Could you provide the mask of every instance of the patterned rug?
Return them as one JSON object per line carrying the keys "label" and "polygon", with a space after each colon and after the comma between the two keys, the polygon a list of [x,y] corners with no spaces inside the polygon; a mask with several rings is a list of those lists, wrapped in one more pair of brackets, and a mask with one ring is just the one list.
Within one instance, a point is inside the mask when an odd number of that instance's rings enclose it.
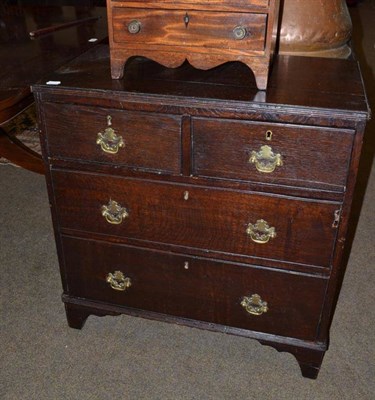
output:
{"label": "patterned rug", "polygon": [[[8,133],[8,134],[15,137],[24,144],[32,150],[40,154],[41,152],[37,122],[36,114],[35,105],[33,104],[9,122],[1,127]],[[0,164],[11,164],[11,162],[4,158],[0,157]]]}

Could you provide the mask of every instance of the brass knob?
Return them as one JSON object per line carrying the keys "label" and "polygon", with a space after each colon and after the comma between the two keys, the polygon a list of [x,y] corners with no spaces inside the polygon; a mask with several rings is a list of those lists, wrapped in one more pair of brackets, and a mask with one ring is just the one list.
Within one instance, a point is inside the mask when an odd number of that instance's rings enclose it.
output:
{"label": "brass knob", "polygon": [[111,200],[110,200],[107,205],[102,205],[101,210],[102,216],[105,217],[105,218],[108,223],[115,224],[121,224],[123,221],[123,219],[127,218],[129,215],[128,211],[123,207],[115,201]]}
{"label": "brass knob", "polygon": [[250,156],[249,163],[254,163],[256,168],[260,172],[267,173],[271,173],[278,167],[283,166],[283,161],[281,155],[273,153],[272,148],[267,145],[263,145],[258,152],[252,151]]}
{"label": "brass knob", "polygon": [[111,127],[112,123],[112,117],[107,115],[107,127],[104,131],[97,134],[97,138],[96,143],[101,146],[101,148],[104,152],[112,154],[116,154],[118,152],[119,148],[123,148],[125,145],[122,137],[116,134],[114,129]]}
{"label": "brass knob", "polygon": [[272,239],[276,237],[276,232],[274,227],[269,227],[268,223],[265,220],[261,219],[257,220],[255,224],[253,224],[249,223],[246,232],[250,237],[252,241],[259,244],[263,244],[267,243],[270,239]]}
{"label": "brass knob", "polygon": [[259,316],[268,311],[268,306],[267,302],[262,300],[260,296],[257,294],[253,294],[249,297],[243,297],[241,302],[241,306],[245,308],[245,309],[249,314]]}
{"label": "brass knob", "polygon": [[113,273],[108,273],[106,277],[106,282],[109,283],[112,289],[120,291],[124,291],[130,287],[132,283],[131,284],[131,279],[125,276],[121,271],[116,271]]}
{"label": "brass knob", "polygon": [[234,28],[233,31],[234,38],[237,40],[241,40],[245,38],[247,34],[247,29],[245,27],[241,26],[238,26]]}
{"label": "brass knob", "polygon": [[128,30],[130,34],[136,34],[140,32],[141,28],[141,23],[135,19],[128,24]]}

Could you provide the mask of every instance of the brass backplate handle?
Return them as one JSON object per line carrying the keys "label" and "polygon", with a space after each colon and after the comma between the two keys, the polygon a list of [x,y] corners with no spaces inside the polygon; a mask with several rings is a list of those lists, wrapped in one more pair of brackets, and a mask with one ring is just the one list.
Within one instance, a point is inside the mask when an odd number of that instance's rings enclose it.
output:
{"label": "brass backplate handle", "polygon": [[276,237],[276,231],[274,227],[270,227],[266,221],[262,219],[258,220],[257,220],[255,224],[253,224],[249,223],[247,227],[246,232],[255,243],[262,244],[268,243],[270,239],[272,239]]}
{"label": "brass backplate handle", "polygon": [[263,145],[258,152],[252,150],[249,162],[255,164],[256,169],[260,172],[265,173],[271,173],[278,167],[282,166],[283,164],[282,156],[273,152],[271,147],[267,145]]}
{"label": "brass backplate handle", "polygon": [[126,208],[122,207],[120,204],[115,201],[111,200],[110,199],[107,205],[102,205],[101,210],[102,216],[105,217],[106,221],[111,224],[120,224],[124,221],[122,220],[126,218],[130,215],[129,214]]}
{"label": "brass backplate handle", "polygon": [[106,282],[110,284],[111,288],[118,291],[124,291],[130,287],[132,283],[130,278],[125,276],[121,271],[116,271],[112,273],[108,273],[106,277]]}
{"label": "brass backplate handle", "polygon": [[267,302],[262,300],[261,297],[257,294],[252,294],[251,296],[247,297],[248,296],[243,297],[241,302],[241,306],[244,307],[247,312],[252,315],[259,316],[268,311],[268,306]]}
{"label": "brass backplate handle", "polygon": [[112,117],[107,115],[107,127],[104,131],[97,134],[96,144],[100,145],[102,150],[106,153],[112,154],[116,154],[119,150],[119,148],[123,148],[125,145],[122,136],[116,134],[115,130],[112,127]]}

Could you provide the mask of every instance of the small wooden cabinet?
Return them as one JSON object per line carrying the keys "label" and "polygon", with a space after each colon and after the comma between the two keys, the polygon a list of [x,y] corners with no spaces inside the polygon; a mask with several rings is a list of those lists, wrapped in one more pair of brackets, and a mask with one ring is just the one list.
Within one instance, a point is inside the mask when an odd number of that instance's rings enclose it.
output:
{"label": "small wooden cabinet", "polygon": [[60,86],[34,85],[40,120],[41,138],[64,292],[63,298],[70,327],[81,328],[88,315],[131,314],[254,338],[281,351],[288,351],[297,358],[304,376],[316,378],[328,344],[329,330],[344,273],[343,252],[362,142],[368,109],[358,68],[354,61],[279,57],[275,64],[267,92],[258,92],[251,82],[246,66],[240,63],[225,64],[212,71],[198,71],[186,65],[176,69],[166,69],[151,61],[136,58],[130,62],[124,80],[111,81],[108,47],[100,46],[49,77],[53,81],[62,81]]}
{"label": "small wooden cabinet", "polygon": [[253,72],[259,89],[266,90],[269,72],[269,65],[276,45],[279,8],[279,0],[206,0],[196,1],[190,0],[134,1],[107,0],[109,35],[111,51],[111,70],[112,78],[117,79],[123,76],[125,63],[131,56],[143,56],[158,62],[167,67],[178,67],[186,60],[196,68],[208,69],[229,61],[240,61],[246,64]]}

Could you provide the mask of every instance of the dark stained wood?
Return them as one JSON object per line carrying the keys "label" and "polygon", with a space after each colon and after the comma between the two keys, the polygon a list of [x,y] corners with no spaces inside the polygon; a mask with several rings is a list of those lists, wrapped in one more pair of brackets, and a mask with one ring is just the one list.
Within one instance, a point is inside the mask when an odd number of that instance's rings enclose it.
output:
{"label": "dark stained wood", "polygon": [[324,338],[329,335],[329,331],[332,321],[339,296],[350,253],[354,232],[347,234],[350,228],[350,223],[356,226],[351,211],[353,200],[355,193],[355,186],[358,172],[359,173],[359,165],[364,134],[366,125],[365,121],[359,121],[352,156],[351,167],[348,176],[348,182],[342,209],[342,220],[338,230],[337,243],[332,262],[333,267],[332,274],[332,278],[329,283],[326,299],[325,310],[327,311],[323,314],[320,332],[320,338]]}
{"label": "dark stained wood", "polygon": [[115,316],[120,314],[116,312],[112,312],[97,310],[88,310],[72,304],[65,303],[65,309],[68,323],[69,327],[76,329],[82,329],[87,319],[90,315],[102,316],[111,315]]}
{"label": "dark stained wood", "polygon": [[[118,110],[99,108],[77,107],[70,105],[62,106],[58,104],[46,103],[43,108],[45,116],[45,123],[48,134],[48,153],[49,157],[80,160],[136,168],[144,170],[151,170],[159,172],[180,174],[181,170],[181,117],[171,115],[153,114],[138,112],[125,112]],[[117,135],[123,137],[124,147],[119,149],[117,154],[105,153],[96,142],[98,133],[103,133],[108,126],[107,121],[107,116],[111,117],[111,126],[115,131]]]}
{"label": "dark stained wood", "polygon": [[[309,340],[315,340],[327,281],[324,279],[232,264],[217,262],[168,253],[155,252],[98,242],[63,237],[63,245],[67,268],[67,282],[68,292],[72,295],[109,303],[123,305],[134,308],[146,309],[150,311],[240,328]],[[269,311],[259,316],[249,314],[240,304],[242,297],[258,294],[268,303]],[[124,291],[113,290],[106,281],[106,275],[117,270],[122,271],[125,276],[131,278],[131,287]]]}
{"label": "dark stained wood", "polygon": [[[295,356],[305,377],[316,378],[329,342],[329,330],[345,269],[343,250],[347,240],[348,223],[364,129],[369,112],[357,64],[353,61],[279,57],[275,63],[267,92],[258,92],[243,65],[230,62],[211,71],[197,71],[186,63],[182,67],[171,70],[141,58],[130,60],[124,80],[111,80],[107,47],[98,47],[51,75],[49,79],[62,81],[61,86],[52,88],[44,84],[34,86],[41,122],[43,153],[48,170],[47,179],[68,319],[70,326],[80,328],[88,315],[112,315],[123,313],[253,338],[280,351],[287,351]],[[102,129],[108,111],[123,126],[138,127],[132,140],[141,147],[150,150],[147,156],[129,164],[94,156],[96,132]],[[273,175],[257,176],[252,169],[241,170],[241,153],[247,164],[250,149],[267,143],[284,156],[285,164]],[[265,244],[255,244],[246,234],[247,224],[262,218],[275,227],[277,236]],[[129,215],[121,225],[108,224],[101,214],[101,206],[112,199],[127,208]],[[270,310],[257,317],[249,316],[240,304],[243,296],[258,293],[267,302]],[[107,273],[121,270],[131,278],[133,285],[125,292],[113,291],[105,280]],[[163,141],[169,134],[174,147],[172,151]],[[271,141],[266,140],[265,132],[271,126],[273,133]],[[142,168],[150,159],[155,169]],[[78,137],[66,133],[66,126]],[[156,145],[148,147],[155,135]]]}
{"label": "dark stained wood", "polygon": [[42,162],[41,158],[39,154],[31,150],[20,141],[17,138],[9,136],[7,133],[0,128],[0,152],[1,156],[9,160],[12,160],[13,163],[29,170],[36,173],[43,174],[45,173],[45,166]]}
{"label": "dark stained wood", "polygon": [[[97,45],[107,38],[107,25],[105,8],[80,6],[70,7],[33,5],[29,6],[7,5],[0,7],[0,18],[2,22],[0,26],[0,58],[1,62],[0,81],[0,126],[30,105],[34,101],[29,87],[65,63]],[[16,164],[34,172],[43,173],[44,167],[40,156],[24,147],[18,140],[11,136],[1,135],[1,143],[0,154]],[[75,26],[71,26],[49,34],[40,35],[34,39],[30,39],[30,31],[53,30],[62,23],[75,23],[77,19],[87,21]],[[97,42],[92,43],[87,40],[91,38],[98,38]]]}
{"label": "dark stained wood", "polygon": [[80,308],[73,305],[67,304],[65,304],[65,309],[67,317],[67,320],[69,327],[76,329],[82,329],[89,315],[92,313],[88,311],[84,311]]}
{"label": "dark stained wood", "polygon": [[[95,7],[65,7],[31,6],[27,7],[9,6],[6,14],[1,16],[4,23],[0,28],[1,36],[0,58],[2,62],[2,68],[0,72],[0,87],[1,91],[10,89],[23,90],[35,83],[49,73],[88,50],[96,46],[106,38],[107,34],[106,17],[105,8]],[[87,23],[61,30],[48,35],[44,35],[33,40],[29,36],[29,32],[41,28],[50,27],[65,21],[74,20],[78,17],[91,17],[93,16],[101,16],[101,18]],[[87,42],[91,38],[97,38],[99,42],[93,43]]]}
{"label": "dark stained wood", "polygon": [[[148,2],[114,2],[107,0],[109,36],[111,51],[111,76],[115,79],[122,79],[124,72],[124,66],[129,58],[136,56],[143,56],[158,62],[167,67],[175,68],[181,65],[186,59],[194,67],[205,70],[209,69],[229,61],[241,61],[249,67],[254,74],[257,87],[261,90],[265,90],[267,86],[270,64],[277,36],[277,31],[275,23],[278,19],[279,0],[269,0],[268,8],[264,8],[264,12],[259,12],[259,6],[264,7],[266,3],[252,0],[247,1],[247,7],[240,8],[238,13],[234,12],[237,8],[235,2],[230,12],[225,11],[231,7],[231,2],[218,3],[210,2],[209,11],[193,5],[186,6],[184,2],[174,2],[172,9],[166,4],[161,3],[152,8]],[[139,24],[138,32],[129,34],[128,27],[133,20]],[[245,29],[245,33],[240,39],[236,39],[233,30],[239,27]]]}
{"label": "dark stained wood", "polygon": [[71,21],[72,22],[66,22],[61,24],[55,25],[49,27],[37,29],[29,32],[30,37],[35,38],[39,36],[49,34],[58,30],[69,28],[69,27],[77,25],[88,22],[91,22],[96,20],[100,18],[101,17],[87,17],[89,18],[85,18]]}
{"label": "dark stained wood", "polygon": [[[292,122],[296,124],[355,128],[358,118],[367,118],[368,114],[367,100],[362,88],[362,82],[357,63],[349,60],[282,56],[277,57],[273,66],[269,85],[266,92],[259,92],[252,81],[252,77],[247,68],[239,63],[228,63],[208,71],[199,71],[186,64],[176,69],[168,69],[151,61],[135,57],[126,67],[126,73],[123,80],[112,80],[110,74],[109,49],[103,45],[96,48],[71,62],[48,76],[48,80],[60,80],[62,85],[53,89],[54,101],[89,104],[98,104],[123,109],[134,108],[151,111],[179,113],[182,108],[193,115],[218,116],[229,118],[259,120],[270,122]],[[43,93],[47,101],[51,88],[43,84],[34,86],[34,90]]]}
{"label": "dark stained wood", "polygon": [[70,326],[77,329],[81,329],[89,315],[109,315],[124,314],[172,323],[184,325],[196,328],[242,336],[258,340],[263,345],[269,346],[280,352],[287,352],[292,354],[297,359],[303,376],[312,379],[316,379],[328,345],[323,343],[306,341],[287,337],[283,337],[250,330],[215,324],[163,314],[106,303],[88,300],[84,300],[72,296],[64,295],[62,297],[65,304],[67,319]]}
{"label": "dark stained wood", "polygon": [[[114,170],[110,164],[94,164],[87,161],[68,159],[53,158],[53,163],[56,168],[64,168],[76,170],[78,168],[82,171],[94,173],[101,173],[116,176],[122,176],[126,175],[135,178],[141,178],[149,180],[160,180],[161,174],[165,182],[174,182],[189,185],[195,185],[199,179],[199,184],[208,187],[219,187],[221,188],[266,193],[270,191],[275,194],[297,197],[308,197],[312,199],[341,202],[344,197],[344,193],[342,192],[324,189],[317,189],[313,187],[304,187],[277,185],[260,181],[258,182],[228,179],[214,179],[210,177],[195,176],[191,174],[191,163],[183,155],[183,175],[177,175],[162,173],[156,173],[152,170],[148,171],[138,168],[123,166],[119,166]],[[183,151],[188,144],[187,141],[183,143]],[[184,128],[184,119],[182,125]]]}
{"label": "dark stained wood", "polygon": [[[269,123],[265,124],[215,119],[193,119],[193,174],[202,176],[274,183],[280,185],[314,187],[331,190],[344,191],[345,187],[352,146],[354,131],[346,130],[314,128],[303,126],[276,124]],[[281,155],[283,166],[277,166],[273,172],[268,173],[258,171],[254,163],[249,162],[252,152],[259,152],[264,145],[270,146],[275,154]]]}
{"label": "dark stained wood", "polygon": [[9,120],[24,110],[32,104],[34,100],[29,87],[23,90],[8,88],[4,88],[0,90],[0,125],[2,125]]}
{"label": "dark stained wood", "polygon": [[301,370],[303,376],[312,379],[316,379],[317,377],[325,354],[326,348],[324,345],[319,344],[314,348],[302,346],[293,346],[286,342],[282,343],[277,343],[273,342],[265,341],[261,339],[259,342],[264,345],[270,346],[274,348],[280,352],[287,352],[293,354],[297,360]]}
{"label": "dark stained wood", "polygon": [[192,159],[191,148],[192,143],[191,120],[190,116],[184,115],[182,118],[182,142],[181,146],[182,150],[182,164],[181,168],[182,172],[185,176],[190,176],[192,171],[191,170],[192,165],[191,163]]}
{"label": "dark stained wood", "polygon": [[[166,185],[162,182],[148,182],[89,174],[68,173],[64,171],[53,171],[52,173],[59,225],[63,228],[134,238],[143,241],[167,243],[219,252],[241,254],[258,258],[264,258],[320,266],[329,266],[337,229],[332,226],[335,212],[340,209],[340,204],[332,202],[324,202],[301,200],[252,193],[248,194],[223,190],[180,185]],[[269,225],[275,228],[277,236],[265,244],[254,243],[246,232],[249,223],[255,224],[260,219],[267,221]],[[101,214],[101,205],[107,205],[111,198],[127,209],[129,214],[122,224],[117,225],[109,224]],[[185,192],[189,193],[188,200],[185,200]]]}

